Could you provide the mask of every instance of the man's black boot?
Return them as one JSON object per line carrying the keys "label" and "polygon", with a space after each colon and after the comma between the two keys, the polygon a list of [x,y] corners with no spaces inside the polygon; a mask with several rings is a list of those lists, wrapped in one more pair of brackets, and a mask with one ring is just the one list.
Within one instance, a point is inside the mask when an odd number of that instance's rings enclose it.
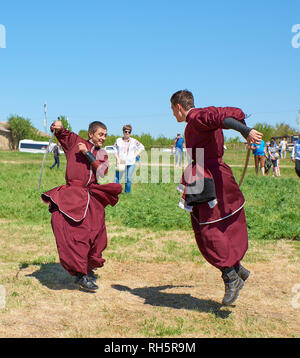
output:
{"label": "man's black boot", "polygon": [[97,279],[97,275],[93,272],[95,271],[92,271],[92,270],[88,272],[87,275],[90,281],[94,282],[95,283]]}
{"label": "man's black boot", "polygon": [[224,305],[230,305],[238,299],[239,292],[243,287],[244,285],[244,281],[239,277],[234,268],[235,267],[230,267],[232,268],[228,268],[222,269],[222,278],[224,282],[225,286],[225,294],[222,303]]}
{"label": "man's black boot", "polygon": [[75,282],[77,284],[82,288],[91,292],[95,292],[98,288],[98,286],[93,283],[95,282],[93,282],[89,279],[87,275],[83,275],[82,277],[78,277]]}
{"label": "man's black boot", "polygon": [[239,267],[235,267],[235,269],[239,277],[242,278],[243,281],[246,281],[248,278],[250,274],[250,271],[245,268],[241,265],[237,266]]}

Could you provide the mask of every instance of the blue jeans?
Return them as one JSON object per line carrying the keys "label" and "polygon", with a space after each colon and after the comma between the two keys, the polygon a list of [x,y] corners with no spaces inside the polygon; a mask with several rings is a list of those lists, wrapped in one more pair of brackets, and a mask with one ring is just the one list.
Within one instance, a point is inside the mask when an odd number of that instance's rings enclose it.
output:
{"label": "blue jeans", "polygon": [[59,157],[54,157],[55,162],[54,163],[50,168],[52,169],[56,164],[58,169],[59,168],[60,162]]}
{"label": "blue jeans", "polygon": [[[135,168],[135,164],[131,164],[133,165],[126,165],[126,170],[125,168],[126,173],[125,188],[125,193],[130,193],[131,189],[131,179]],[[121,171],[116,171],[115,179],[115,183],[120,183],[121,180],[124,173],[124,171],[120,172]]]}
{"label": "blue jeans", "polygon": [[[183,149],[179,148],[180,147],[175,147],[175,162],[177,166],[177,162],[181,167],[182,164],[183,154]],[[178,156],[180,153],[180,159],[179,164],[178,161]]]}

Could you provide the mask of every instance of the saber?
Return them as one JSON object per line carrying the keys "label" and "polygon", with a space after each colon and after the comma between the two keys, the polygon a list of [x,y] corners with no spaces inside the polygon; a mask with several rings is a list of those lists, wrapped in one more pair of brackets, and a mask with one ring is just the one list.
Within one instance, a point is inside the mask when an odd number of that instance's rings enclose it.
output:
{"label": "saber", "polygon": [[[239,187],[241,187],[242,184],[246,173],[249,161],[251,149],[251,147],[249,147],[247,151],[244,167],[239,183]],[[247,115],[246,113],[245,118],[246,119],[248,119],[252,114]]]}
{"label": "saber", "polygon": [[48,143],[48,145],[44,154],[44,155],[41,168],[39,182],[38,189],[40,192],[40,188],[42,176],[43,171],[46,157],[49,151],[49,148],[51,144],[54,137],[55,130],[54,132],[54,129],[51,135],[50,139]]}
{"label": "saber", "polygon": [[249,161],[250,153],[250,148],[248,148],[245,162],[244,167],[241,178],[239,182],[239,187],[241,187],[243,181],[246,173]]}

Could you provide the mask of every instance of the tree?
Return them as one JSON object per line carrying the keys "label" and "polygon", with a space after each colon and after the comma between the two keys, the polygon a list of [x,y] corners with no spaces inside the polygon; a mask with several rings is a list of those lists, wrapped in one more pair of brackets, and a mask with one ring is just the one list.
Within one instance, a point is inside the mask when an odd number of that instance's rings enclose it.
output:
{"label": "tree", "polygon": [[291,135],[295,133],[296,131],[297,130],[291,127],[287,124],[282,122],[283,123],[276,124],[274,132],[274,136],[278,137],[282,137]]}
{"label": "tree", "polygon": [[86,140],[88,140],[88,131],[86,130],[80,130],[78,133],[78,135],[82,138]]}
{"label": "tree", "polygon": [[254,125],[254,128],[258,131],[262,133],[263,133],[263,140],[266,141],[270,141],[270,140],[274,135],[275,130],[274,127],[266,123],[258,123]]}
{"label": "tree", "polygon": [[70,131],[72,131],[72,128],[66,116],[61,115],[60,117],[59,117],[62,122],[64,128]]}
{"label": "tree", "polygon": [[237,136],[233,138],[232,137],[226,138],[225,136],[225,142],[228,144],[234,143],[234,144],[238,143],[242,143],[240,138]]}
{"label": "tree", "polygon": [[23,139],[33,139],[37,133],[37,131],[32,125],[30,120],[17,115],[12,115],[8,118],[8,122],[11,130],[12,144],[11,142],[12,148],[13,149],[17,149],[18,147],[19,141]]}

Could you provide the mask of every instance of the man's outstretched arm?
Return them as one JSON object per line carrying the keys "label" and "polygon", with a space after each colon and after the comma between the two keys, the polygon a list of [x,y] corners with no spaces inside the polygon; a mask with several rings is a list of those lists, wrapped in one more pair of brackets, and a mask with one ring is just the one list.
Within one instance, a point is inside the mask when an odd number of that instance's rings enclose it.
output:
{"label": "man's outstretched arm", "polygon": [[238,131],[247,141],[249,146],[250,145],[254,143],[259,144],[262,138],[263,134],[259,132],[252,128],[250,128],[245,125],[239,121],[231,117],[227,117],[226,119],[225,117],[223,124],[223,128],[228,129],[232,129]]}

